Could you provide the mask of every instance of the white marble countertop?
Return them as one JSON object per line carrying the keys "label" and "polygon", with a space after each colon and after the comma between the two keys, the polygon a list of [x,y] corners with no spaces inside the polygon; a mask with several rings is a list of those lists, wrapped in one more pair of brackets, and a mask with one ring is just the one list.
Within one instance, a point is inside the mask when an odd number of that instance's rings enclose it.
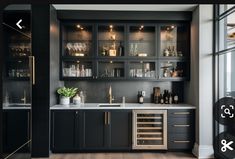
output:
{"label": "white marble countertop", "polygon": [[27,109],[25,110],[30,109],[31,109],[31,104],[29,103],[8,103],[10,104],[3,103],[3,110],[18,110]]}
{"label": "white marble countertop", "polygon": [[[101,107],[98,105],[102,104],[104,105],[109,103],[84,103],[86,104],[76,105],[71,104],[69,105],[55,105],[49,108],[52,110],[77,110],[82,109],[80,110],[93,109],[196,109],[196,107],[188,104],[162,104],[146,103],[142,104],[136,103],[130,103],[120,104],[122,105],[118,107],[116,106]],[[112,103],[115,105],[119,104],[121,103]]]}

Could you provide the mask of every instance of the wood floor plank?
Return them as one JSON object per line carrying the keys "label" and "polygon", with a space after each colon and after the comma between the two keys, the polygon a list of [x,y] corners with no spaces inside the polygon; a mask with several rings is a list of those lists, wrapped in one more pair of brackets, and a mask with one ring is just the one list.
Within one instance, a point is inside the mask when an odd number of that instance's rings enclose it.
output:
{"label": "wood floor plank", "polygon": [[[78,153],[60,154],[51,154],[49,159],[197,159],[191,153],[173,152],[162,153],[158,152],[135,152],[131,153]],[[44,159],[46,158],[42,158],[40,159]],[[41,158],[36,158],[39,159]]]}

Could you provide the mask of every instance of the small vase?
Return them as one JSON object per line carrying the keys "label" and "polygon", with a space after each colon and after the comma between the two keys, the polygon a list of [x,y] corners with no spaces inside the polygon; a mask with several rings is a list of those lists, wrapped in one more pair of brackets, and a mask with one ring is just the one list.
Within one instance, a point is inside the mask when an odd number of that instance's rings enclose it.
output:
{"label": "small vase", "polygon": [[70,103],[70,97],[66,97],[62,96],[60,98],[60,104],[63,105],[69,105]]}

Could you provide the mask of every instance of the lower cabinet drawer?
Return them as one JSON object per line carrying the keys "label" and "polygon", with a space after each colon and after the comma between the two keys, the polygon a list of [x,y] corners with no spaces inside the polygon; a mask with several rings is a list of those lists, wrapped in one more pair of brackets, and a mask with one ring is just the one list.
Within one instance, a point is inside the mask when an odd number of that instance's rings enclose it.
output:
{"label": "lower cabinet drawer", "polygon": [[189,133],[189,134],[193,133],[195,129],[194,126],[194,121],[193,121],[189,118],[169,118],[168,121],[168,132],[171,133]]}
{"label": "lower cabinet drawer", "polygon": [[171,150],[191,150],[193,148],[194,140],[194,136],[188,135],[190,134],[169,134],[168,137],[168,149]]}
{"label": "lower cabinet drawer", "polygon": [[195,112],[195,110],[191,109],[176,109],[178,110],[173,109],[172,110],[168,110],[168,118],[186,118],[184,117],[189,118],[194,118]]}

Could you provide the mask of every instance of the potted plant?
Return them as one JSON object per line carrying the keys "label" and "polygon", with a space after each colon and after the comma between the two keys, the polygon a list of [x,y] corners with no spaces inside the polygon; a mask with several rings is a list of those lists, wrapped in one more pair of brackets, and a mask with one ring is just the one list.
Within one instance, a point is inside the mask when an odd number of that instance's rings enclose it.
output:
{"label": "potted plant", "polygon": [[70,98],[76,95],[77,91],[77,88],[70,88],[62,87],[58,89],[57,92],[60,96],[60,104],[63,105],[69,105],[70,103]]}

